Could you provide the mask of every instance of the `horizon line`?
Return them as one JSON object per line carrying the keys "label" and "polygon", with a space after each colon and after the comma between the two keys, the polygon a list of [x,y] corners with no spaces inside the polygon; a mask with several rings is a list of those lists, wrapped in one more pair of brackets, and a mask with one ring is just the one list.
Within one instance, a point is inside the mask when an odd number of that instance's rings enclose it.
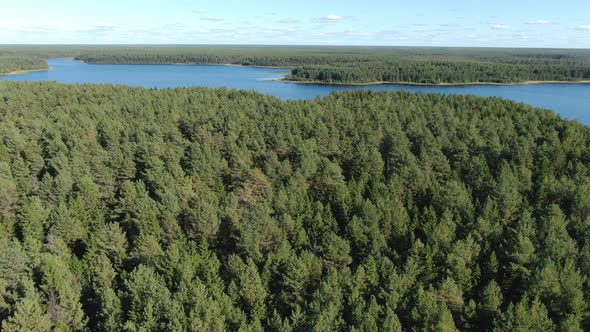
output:
{"label": "horizon line", "polygon": [[590,50],[590,48],[584,47],[522,47],[500,46],[467,46],[447,45],[443,46],[439,45],[420,45],[416,46],[402,45],[381,45],[377,44],[373,45],[355,44],[209,44],[205,43],[201,44],[197,43],[94,43],[17,43],[0,43],[0,47],[9,46],[97,46],[183,46],[198,46],[247,47],[344,47],[367,48],[377,47],[380,48],[439,48],[472,49],[534,49],[557,50]]}

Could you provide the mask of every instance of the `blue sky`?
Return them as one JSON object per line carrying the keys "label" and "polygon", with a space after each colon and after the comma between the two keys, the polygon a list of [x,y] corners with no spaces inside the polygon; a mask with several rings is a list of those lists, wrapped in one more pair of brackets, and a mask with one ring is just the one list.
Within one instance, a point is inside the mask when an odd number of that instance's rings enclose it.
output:
{"label": "blue sky", "polygon": [[590,48],[590,0],[497,0],[493,1],[463,0],[366,0],[362,1],[342,0],[303,0],[291,1],[269,0],[85,0],[9,0],[1,5],[0,20],[0,43],[70,43],[101,44],[136,43],[181,44],[287,44],[442,46],[539,47]]}

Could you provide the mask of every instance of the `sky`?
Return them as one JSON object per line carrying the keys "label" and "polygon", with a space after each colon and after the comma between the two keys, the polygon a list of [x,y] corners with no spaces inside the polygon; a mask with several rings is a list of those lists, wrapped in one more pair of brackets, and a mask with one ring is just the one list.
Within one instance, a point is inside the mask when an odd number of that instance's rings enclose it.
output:
{"label": "sky", "polygon": [[0,44],[242,44],[431,46],[526,47],[590,48],[590,0],[484,0],[305,0],[290,1],[272,0],[106,0],[2,0],[0,15]]}

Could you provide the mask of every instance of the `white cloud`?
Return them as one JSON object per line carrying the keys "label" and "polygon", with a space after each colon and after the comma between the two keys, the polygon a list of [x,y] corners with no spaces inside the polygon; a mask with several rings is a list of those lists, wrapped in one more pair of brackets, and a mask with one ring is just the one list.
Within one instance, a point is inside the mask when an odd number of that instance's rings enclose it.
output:
{"label": "white cloud", "polygon": [[201,20],[203,21],[220,22],[225,20],[223,18],[213,17],[202,17]]}
{"label": "white cloud", "polygon": [[353,19],[353,17],[351,16],[342,16],[334,14],[329,14],[329,15],[319,18],[317,18],[312,20],[313,22],[324,23],[334,23]]}
{"label": "white cloud", "polygon": [[580,30],[589,31],[590,29],[590,25],[581,25],[577,27],[576,26],[576,30]]}
{"label": "white cloud", "polygon": [[192,11],[193,13],[198,14],[203,14],[207,12],[205,9],[196,9]]}
{"label": "white cloud", "polygon": [[510,29],[510,25],[502,24],[495,24],[491,26],[492,29],[497,30],[505,30]]}
{"label": "white cloud", "polygon": [[339,20],[344,19],[342,18],[344,17],[340,16],[334,14],[330,14],[323,18],[325,20]]}
{"label": "white cloud", "polygon": [[537,20],[532,20],[527,22],[527,24],[532,25],[544,25],[552,23],[550,22],[552,21],[541,19]]}

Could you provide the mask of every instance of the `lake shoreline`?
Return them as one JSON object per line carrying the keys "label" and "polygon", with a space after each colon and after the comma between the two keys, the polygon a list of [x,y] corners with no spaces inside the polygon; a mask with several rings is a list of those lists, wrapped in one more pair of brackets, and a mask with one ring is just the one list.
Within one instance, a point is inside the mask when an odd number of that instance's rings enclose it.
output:
{"label": "lake shoreline", "polygon": [[35,72],[38,72],[49,71],[53,69],[52,67],[49,67],[45,69],[40,69],[22,70],[14,71],[2,74],[0,74],[0,76],[19,75]]}
{"label": "lake shoreline", "polygon": [[[345,82],[304,81],[303,81],[283,78],[279,79],[271,79],[267,81],[303,84],[308,84],[342,86],[360,86],[383,85],[396,85],[419,86],[431,87],[474,86],[482,85],[497,86],[527,85],[550,84],[590,84],[590,80],[570,81],[549,80],[547,81],[531,81],[508,83],[482,82],[452,83],[428,83],[406,82],[379,81],[369,82],[359,82],[355,83]],[[256,68],[279,69],[291,70],[297,68],[295,67],[247,65],[226,63],[227,64],[182,63],[176,63],[130,64],[90,63],[80,60],[73,59],[74,61],[87,64],[104,65],[168,65],[191,66],[224,66],[248,68]]]}
{"label": "lake shoreline", "polygon": [[88,62],[81,60],[76,60],[75,58],[71,58],[76,62],[91,65],[166,65],[189,66],[228,66],[232,67],[255,68],[280,69],[290,70],[295,69],[295,67],[281,66],[271,66],[251,65],[235,64],[213,63],[98,63]]}
{"label": "lake shoreline", "polygon": [[436,87],[450,87],[473,86],[504,86],[527,85],[558,84],[590,84],[590,80],[572,81],[530,81],[510,83],[479,82],[461,83],[427,83],[405,82],[375,81],[376,82],[356,83],[327,82],[321,81],[304,81],[292,80],[285,78],[281,79],[270,80],[272,81],[300,84],[322,85],[329,86],[361,86],[384,85],[400,85],[413,86]]}
{"label": "lake shoreline", "polygon": [[295,67],[291,67],[273,66],[268,66],[250,65],[232,64],[220,64],[218,65],[227,66],[237,67],[252,68],[258,68],[277,69],[287,69],[291,70],[296,68]]}

